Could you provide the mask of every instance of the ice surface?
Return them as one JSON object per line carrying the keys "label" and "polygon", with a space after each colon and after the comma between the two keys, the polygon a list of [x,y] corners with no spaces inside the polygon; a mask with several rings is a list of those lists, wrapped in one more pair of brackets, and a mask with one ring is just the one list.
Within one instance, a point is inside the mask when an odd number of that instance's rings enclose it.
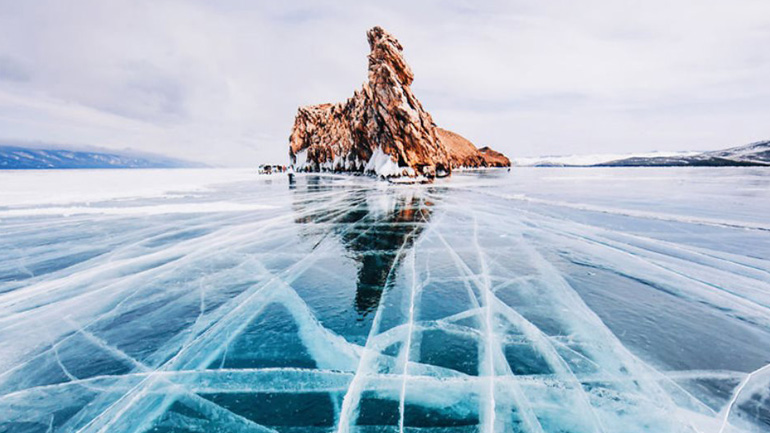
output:
{"label": "ice surface", "polygon": [[108,170],[0,170],[0,206],[35,205],[45,205],[69,203],[84,203],[107,200],[127,199],[137,197],[165,197],[183,194],[188,195],[203,191],[210,191],[212,186],[253,178],[254,170],[248,169],[192,169],[176,170],[154,169],[120,170],[110,169]]}
{"label": "ice surface", "polygon": [[[702,432],[770,432],[770,172],[762,169],[614,169],[520,169],[460,174],[432,185],[390,185],[365,177],[300,174],[292,186],[284,176],[258,176],[242,171],[213,170],[91,171],[74,173],[71,179],[58,172],[1,174],[0,222],[0,432]],[[27,199],[5,185],[23,188]]]}

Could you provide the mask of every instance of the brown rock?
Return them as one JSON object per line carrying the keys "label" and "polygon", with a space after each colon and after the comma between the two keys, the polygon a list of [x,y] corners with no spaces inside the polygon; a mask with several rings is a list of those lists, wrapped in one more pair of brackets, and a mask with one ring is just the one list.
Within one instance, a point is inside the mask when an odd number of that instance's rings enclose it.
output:
{"label": "brown rock", "polygon": [[[439,130],[412,92],[410,86],[414,78],[411,69],[404,59],[400,43],[391,35],[379,27],[374,27],[366,33],[370,48],[368,82],[344,103],[314,105],[299,108],[290,137],[290,159],[298,171],[343,171],[372,173],[382,176],[424,176],[430,178],[449,174],[455,161],[466,161],[451,154],[440,135],[443,130]],[[485,158],[476,150],[476,159],[467,159],[470,164],[482,164]],[[474,149],[471,143],[457,135]],[[462,150],[468,146],[463,142]],[[466,153],[473,154],[468,148]]]}
{"label": "brown rock", "polygon": [[510,167],[511,163],[509,159],[503,154],[492,149],[487,146],[478,149],[484,159],[483,167]]}
{"label": "brown rock", "polygon": [[510,167],[510,160],[502,154],[487,147],[478,150],[469,140],[456,133],[437,127],[437,133],[440,140],[444,145],[449,153],[451,166],[453,168],[504,167]]}

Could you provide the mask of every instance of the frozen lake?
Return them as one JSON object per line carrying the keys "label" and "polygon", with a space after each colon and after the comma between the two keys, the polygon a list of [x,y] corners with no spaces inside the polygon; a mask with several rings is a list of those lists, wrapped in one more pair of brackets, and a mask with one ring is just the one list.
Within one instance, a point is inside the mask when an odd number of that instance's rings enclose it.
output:
{"label": "frozen lake", "polygon": [[770,431],[770,293],[770,170],[759,168],[575,168],[515,168],[510,172],[461,173],[433,185],[397,186],[361,177],[306,175],[290,186],[284,175],[260,176],[249,170],[0,171],[0,432],[532,432],[713,433]]}

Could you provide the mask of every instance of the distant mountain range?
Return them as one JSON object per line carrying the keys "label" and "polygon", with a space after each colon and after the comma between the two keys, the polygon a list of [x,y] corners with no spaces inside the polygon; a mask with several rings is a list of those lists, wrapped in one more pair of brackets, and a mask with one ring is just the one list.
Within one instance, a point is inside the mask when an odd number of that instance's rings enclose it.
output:
{"label": "distant mountain range", "polygon": [[613,155],[584,155],[550,156],[534,158],[514,158],[514,165],[523,166],[550,167],[574,167],[597,166],[602,167],[679,166],[770,166],[770,141],[761,141],[742,146],[717,151],[699,152],[656,152],[639,154]]}
{"label": "distant mountain range", "polygon": [[73,150],[59,148],[31,147],[19,145],[6,145],[0,144],[0,170],[5,169],[98,169],[121,168],[175,168],[206,167],[203,164],[152,154],[129,151],[116,151],[105,149]]}

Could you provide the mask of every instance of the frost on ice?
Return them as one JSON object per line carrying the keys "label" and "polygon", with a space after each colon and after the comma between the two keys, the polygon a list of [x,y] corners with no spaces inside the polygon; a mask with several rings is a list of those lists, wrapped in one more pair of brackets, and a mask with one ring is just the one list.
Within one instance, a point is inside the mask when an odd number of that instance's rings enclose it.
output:
{"label": "frost on ice", "polygon": [[[699,194],[686,206],[648,194],[668,182],[675,188],[701,188],[709,177],[691,179],[683,185],[664,171],[636,188],[638,196],[628,200],[624,169],[610,173],[616,180],[578,178],[587,172],[565,170],[562,180],[549,171],[462,176],[430,186],[386,186],[370,179],[335,176],[301,176],[291,190],[283,178],[234,182],[158,198],[157,194],[91,203],[24,204],[0,209],[0,432],[406,432],[760,432],[770,430],[770,230],[765,219],[768,197],[719,218],[710,202],[746,181],[745,172],[726,180],[707,197]],[[558,195],[577,182],[587,187],[581,197]],[[635,208],[646,201],[656,206]]]}

